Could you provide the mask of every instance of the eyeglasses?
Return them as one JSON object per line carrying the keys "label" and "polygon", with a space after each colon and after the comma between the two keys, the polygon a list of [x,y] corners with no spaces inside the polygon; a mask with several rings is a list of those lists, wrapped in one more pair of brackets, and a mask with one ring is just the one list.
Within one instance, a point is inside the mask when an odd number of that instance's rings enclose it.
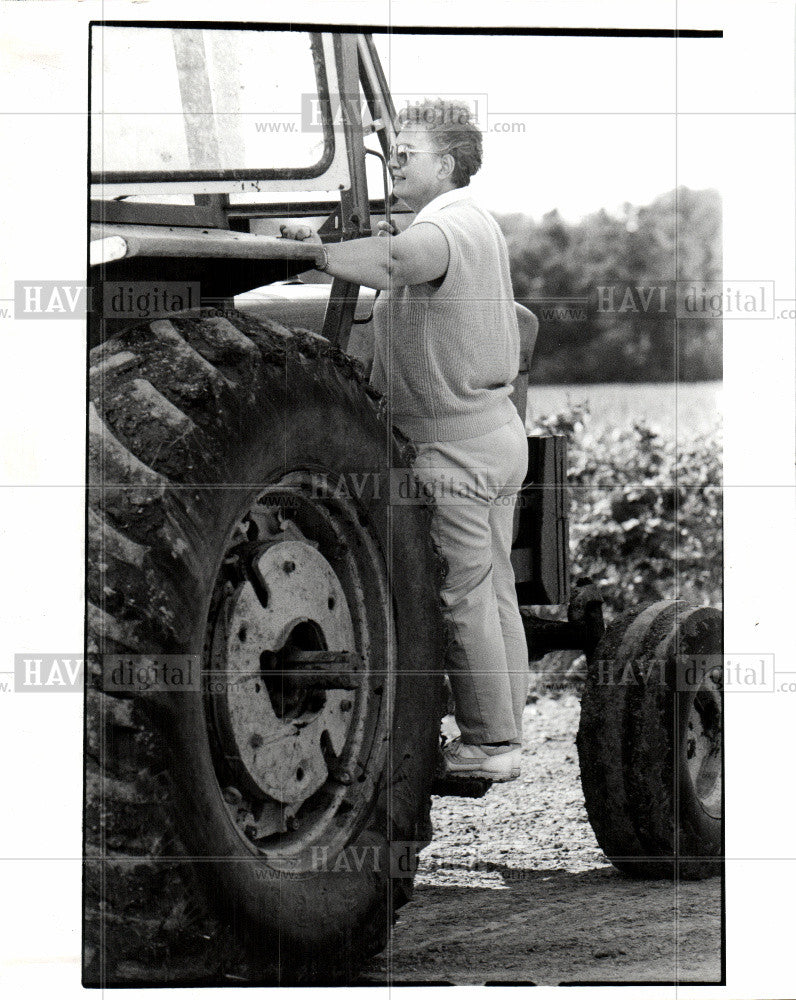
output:
{"label": "eyeglasses", "polygon": [[389,161],[395,160],[400,168],[404,168],[407,164],[410,156],[418,154],[441,155],[435,150],[430,150],[416,149],[403,143],[401,144],[390,146],[390,150]]}

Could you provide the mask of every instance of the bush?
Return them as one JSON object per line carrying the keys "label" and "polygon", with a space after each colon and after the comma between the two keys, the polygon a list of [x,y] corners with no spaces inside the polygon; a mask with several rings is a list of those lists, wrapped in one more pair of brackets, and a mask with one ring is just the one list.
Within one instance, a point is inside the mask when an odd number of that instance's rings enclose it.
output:
{"label": "bush", "polygon": [[609,428],[596,432],[590,430],[588,406],[576,404],[561,412],[536,422],[535,433],[562,434],[568,438],[569,481],[571,497],[570,540],[573,579],[586,574],[600,584],[609,616],[647,600],[682,598],[697,604],[721,605],[722,561],[721,441],[719,427],[709,434],[681,433],[677,440],[663,438],[656,429],[638,421],[629,428]]}

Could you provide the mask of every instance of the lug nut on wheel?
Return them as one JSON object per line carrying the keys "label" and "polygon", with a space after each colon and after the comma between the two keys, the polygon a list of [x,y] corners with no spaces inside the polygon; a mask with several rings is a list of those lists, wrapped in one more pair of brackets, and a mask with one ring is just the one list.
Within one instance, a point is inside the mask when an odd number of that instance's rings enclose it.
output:
{"label": "lug nut on wheel", "polygon": [[233,806],[239,805],[242,801],[242,794],[238,789],[232,786],[229,786],[223,790],[223,797],[226,803]]}

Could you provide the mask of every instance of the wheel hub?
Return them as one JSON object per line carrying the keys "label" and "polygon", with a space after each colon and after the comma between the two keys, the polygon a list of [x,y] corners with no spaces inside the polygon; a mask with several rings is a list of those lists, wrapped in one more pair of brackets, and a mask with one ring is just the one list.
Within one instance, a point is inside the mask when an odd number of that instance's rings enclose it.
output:
{"label": "wheel hub", "polygon": [[690,707],[687,723],[687,765],[694,790],[706,812],[716,818],[721,818],[722,798],[722,713],[720,691],[708,676],[696,692]]}
{"label": "wheel hub", "polygon": [[355,648],[354,630],[341,584],[327,560],[309,543],[291,540],[269,546],[254,563],[262,588],[259,596],[251,582],[245,582],[228,602],[222,649],[213,651],[222,654],[226,663],[225,728],[228,739],[227,753],[232,752],[256,789],[281,803],[292,804],[305,800],[322,786],[329,776],[324,750],[338,756],[343,750],[351,718],[351,695],[344,689],[327,689],[344,678],[323,669],[329,665],[329,658],[299,655],[332,651],[349,655]]}
{"label": "wheel hub", "polygon": [[330,852],[346,843],[370,807],[388,754],[393,701],[395,644],[387,569],[381,550],[370,533],[367,516],[349,499],[318,497],[311,472],[291,472],[259,495],[234,527],[218,575],[209,613],[205,663],[207,720],[216,776],[231,819],[245,841],[273,866],[308,865],[312,846],[322,843]]}

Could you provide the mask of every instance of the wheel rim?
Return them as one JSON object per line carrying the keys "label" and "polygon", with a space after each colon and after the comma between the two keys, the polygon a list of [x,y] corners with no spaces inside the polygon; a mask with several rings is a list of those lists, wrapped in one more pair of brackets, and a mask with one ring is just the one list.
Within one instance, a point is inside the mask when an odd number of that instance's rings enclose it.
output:
{"label": "wheel rim", "polygon": [[705,812],[717,819],[721,819],[722,799],[722,716],[721,689],[717,682],[708,673],[695,693],[689,707],[686,734],[686,762],[692,786]]}
{"label": "wheel rim", "polygon": [[327,858],[351,840],[366,818],[378,777],[385,764],[392,715],[395,647],[387,571],[381,551],[367,527],[367,518],[325,472],[323,496],[318,496],[317,475],[296,471],[259,493],[231,534],[213,594],[206,647],[205,706],[217,780],[229,815],[245,846],[279,870],[302,871],[312,867],[315,847],[322,844]]}

